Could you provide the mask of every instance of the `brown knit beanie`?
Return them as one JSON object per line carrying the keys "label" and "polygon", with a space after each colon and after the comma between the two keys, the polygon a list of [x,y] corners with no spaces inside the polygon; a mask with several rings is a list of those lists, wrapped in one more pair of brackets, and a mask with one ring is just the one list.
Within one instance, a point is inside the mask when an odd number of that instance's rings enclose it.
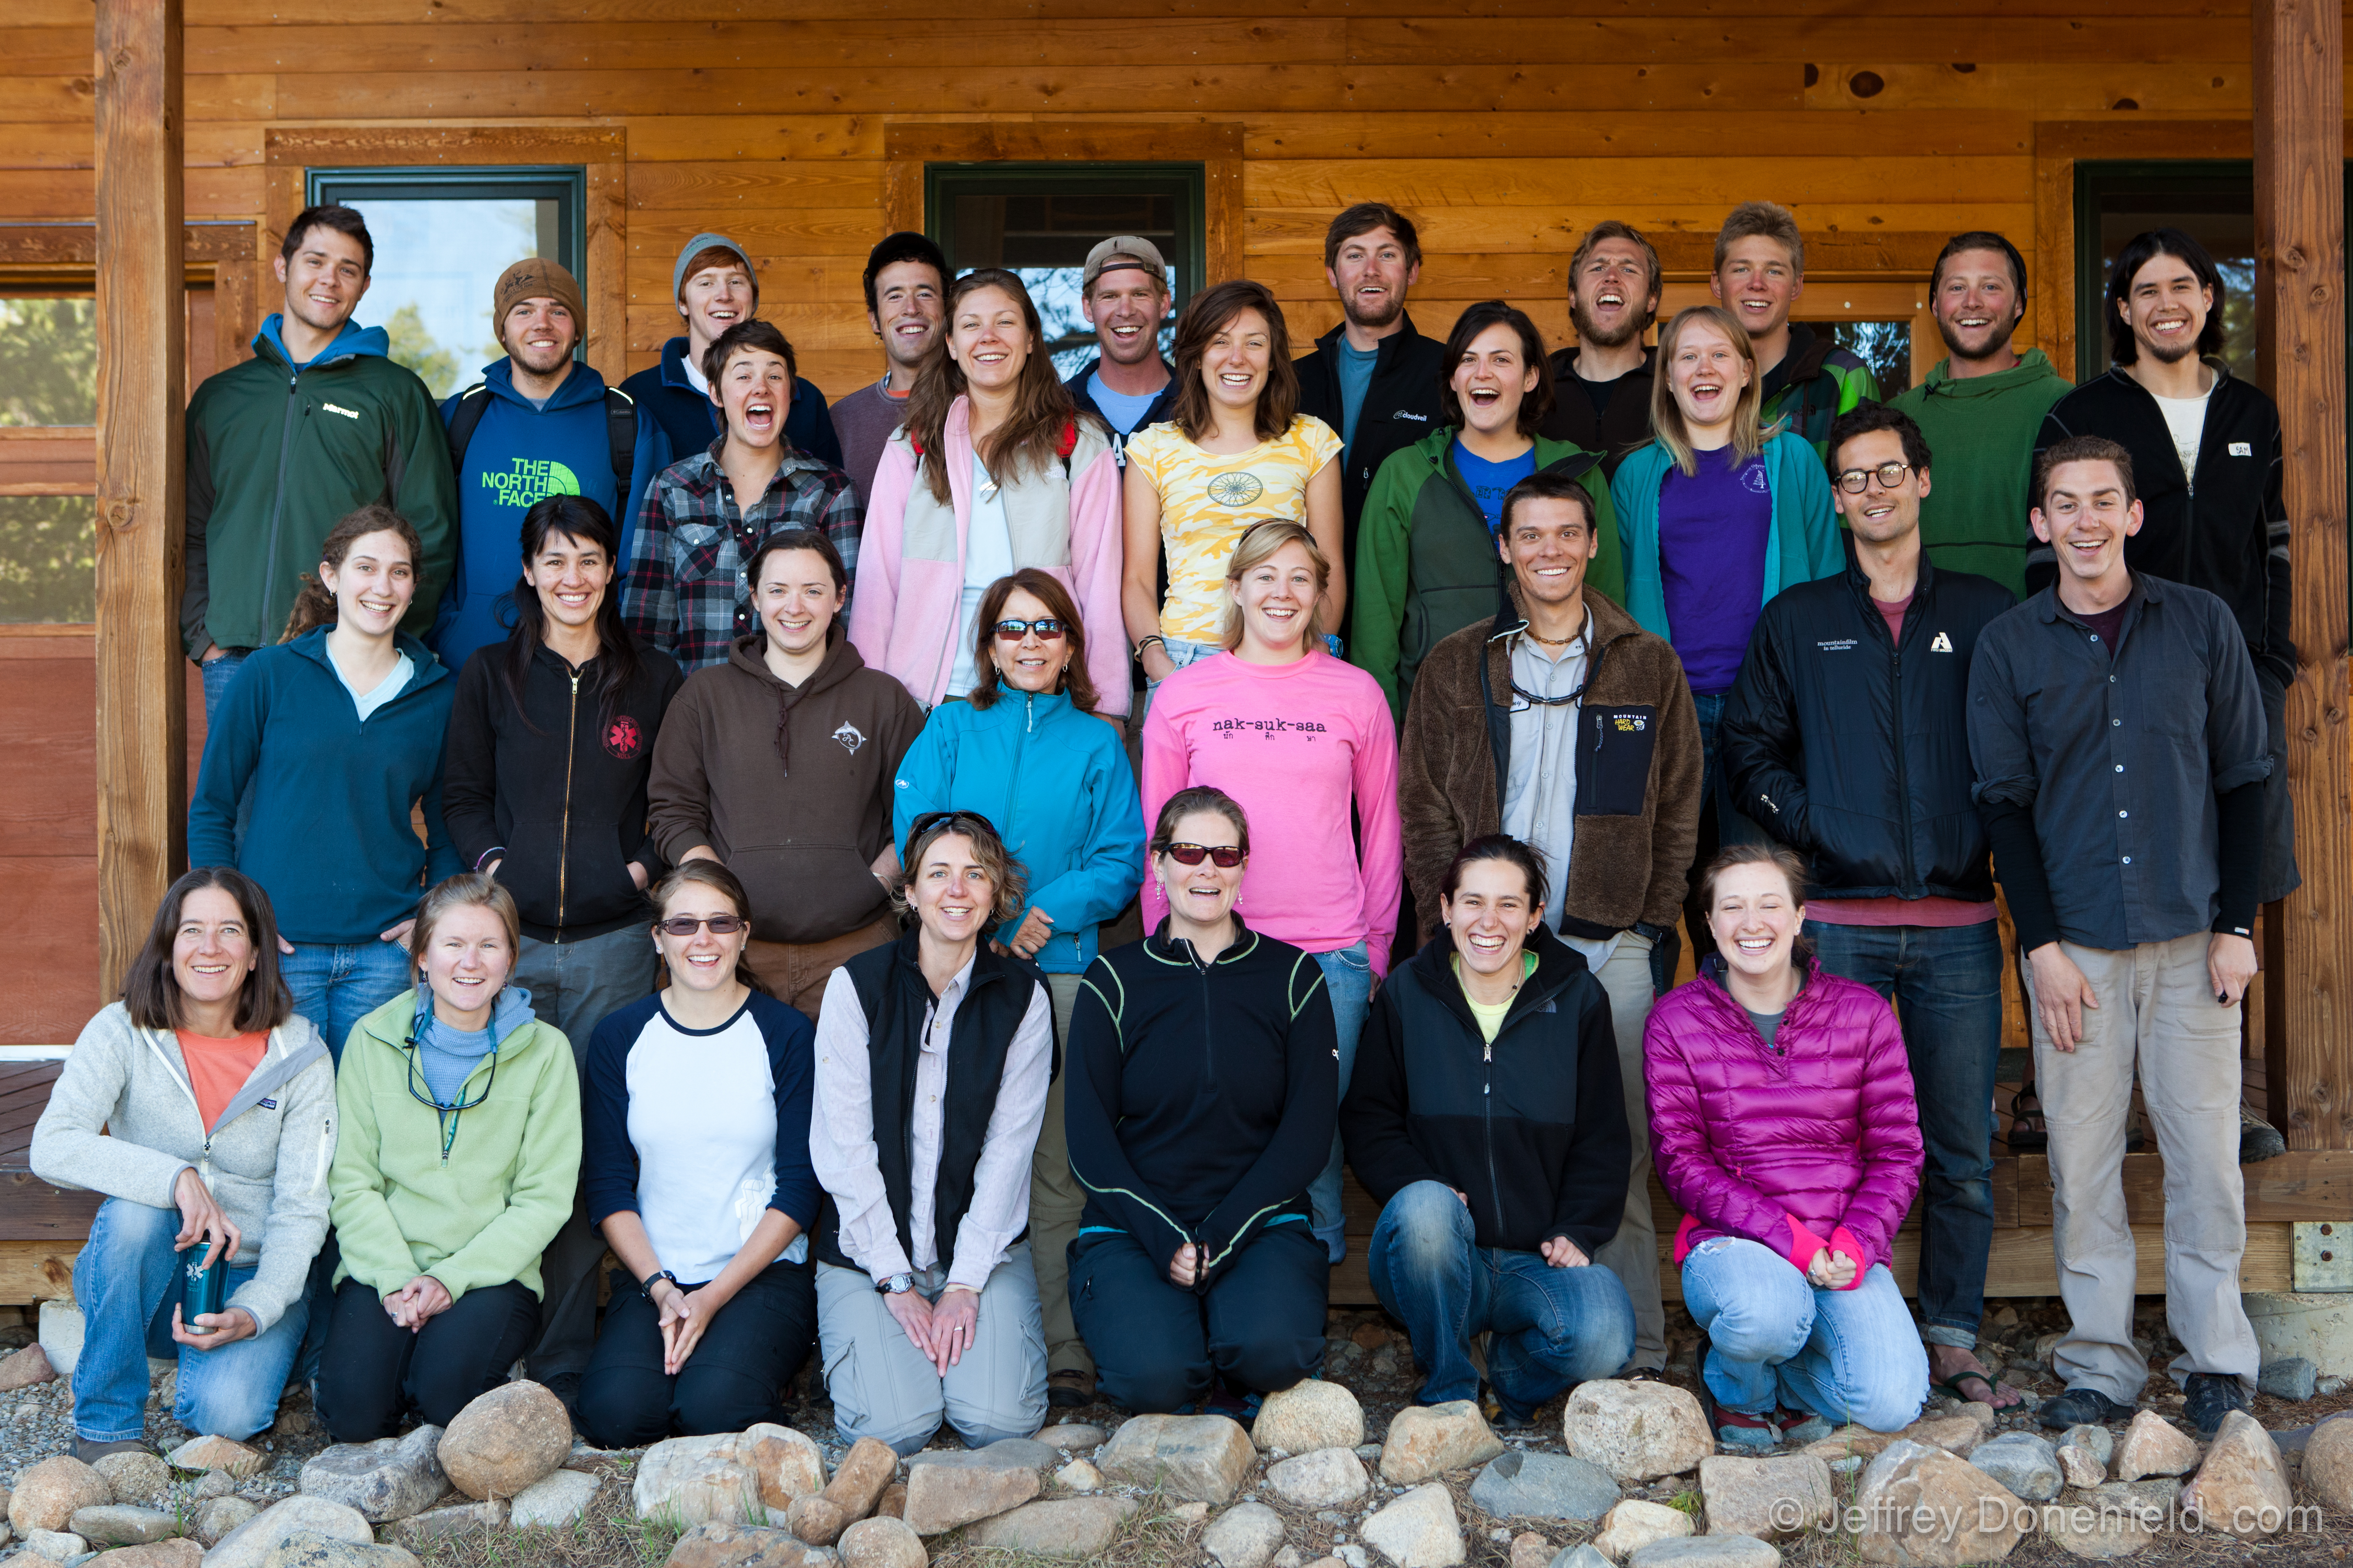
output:
{"label": "brown knit beanie", "polygon": [[534,298],[553,298],[570,310],[579,334],[585,339],[587,325],[582,294],[576,281],[564,267],[550,258],[529,258],[512,264],[501,275],[494,288],[493,331],[503,347],[503,328],[509,310],[519,301]]}

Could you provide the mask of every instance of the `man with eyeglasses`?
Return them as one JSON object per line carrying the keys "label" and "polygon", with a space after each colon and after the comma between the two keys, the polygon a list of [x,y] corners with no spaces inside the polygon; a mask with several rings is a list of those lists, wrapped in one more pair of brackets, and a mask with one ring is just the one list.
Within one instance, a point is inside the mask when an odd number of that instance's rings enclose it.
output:
{"label": "man with eyeglasses", "polygon": [[1536,847],[1551,874],[1544,921],[1583,956],[1609,995],[1632,1149],[1623,1213],[1617,1234],[1594,1258],[1624,1283],[1636,1312],[1636,1341],[1629,1374],[1661,1373],[1666,1352],[1656,1237],[1649,1199],[1650,1156],[1641,1039],[1652,1001],[1672,984],[1679,948],[1676,928],[1697,832],[1704,762],[1693,697],[1674,649],[1584,581],[1599,546],[1594,504],[1577,479],[1542,471],[1516,484],[1504,500],[1497,549],[1512,580],[1497,615],[1442,638],[1417,671],[1401,736],[1400,803],[1407,876],[1428,936],[1435,927],[1443,878],[1456,852],[1475,838],[1503,831]]}
{"label": "man with eyeglasses", "polygon": [[1974,1353],[1992,1230],[1991,1107],[2002,1024],[2000,946],[1987,834],[1970,795],[1967,698],[1971,658],[1981,630],[2014,605],[2010,590],[1989,578],[1934,566],[1923,549],[1919,517],[1931,489],[1929,445],[1912,418],[1889,405],[1869,405],[1839,417],[1829,436],[1834,494],[1853,542],[1845,573],[1784,589],[1763,609],[1721,721],[1718,742],[1732,797],[1743,814],[1807,858],[1806,929],[1825,971],[1873,986],[1898,1008],[1917,1095],[1926,1156],[1919,1304],[1933,1378],[1956,1397],[2007,1409],[2021,1402],[2016,1390],[1995,1383]]}

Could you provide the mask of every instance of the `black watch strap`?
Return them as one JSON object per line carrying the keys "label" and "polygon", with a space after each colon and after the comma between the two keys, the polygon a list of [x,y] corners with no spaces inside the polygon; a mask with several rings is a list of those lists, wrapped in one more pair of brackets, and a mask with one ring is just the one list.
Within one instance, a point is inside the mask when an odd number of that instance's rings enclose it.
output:
{"label": "black watch strap", "polygon": [[653,1289],[657,1281],[667,1280],[674,1287],[682,1288],[673,1272],[661,1268],[640,1282],[640,1296],[650,1302]]}

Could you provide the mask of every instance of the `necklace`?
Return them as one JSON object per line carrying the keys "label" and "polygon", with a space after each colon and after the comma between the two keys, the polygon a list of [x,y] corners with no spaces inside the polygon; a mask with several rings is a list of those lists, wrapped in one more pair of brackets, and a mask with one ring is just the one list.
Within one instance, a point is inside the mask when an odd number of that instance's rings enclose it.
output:
{"label": "necklace", "polygon": [[1585,635],[1582,628],[1577,633],[1566,637],[1556,639],[1546,637],[1525,627],[1522,634],[1537,644],[1550,647],[1567,647],[1580,642]]}

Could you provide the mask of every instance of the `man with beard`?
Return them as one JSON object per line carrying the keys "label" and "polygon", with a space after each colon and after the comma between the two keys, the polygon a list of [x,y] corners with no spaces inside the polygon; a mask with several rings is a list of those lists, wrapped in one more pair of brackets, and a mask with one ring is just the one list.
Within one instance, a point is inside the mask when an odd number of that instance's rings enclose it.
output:
{"label": "man with beard", "polygon": [[1167,419],[1173,384],[1171,368],[1159,353],[1159,325],[1168,316],[1171,299],[1166,263],[1155,245],[1142,237],[1124,236],[1106,238],[1091,249],[1082,269],[1082,310],[1098,340],[1099,356],[1064,384],[1080,409],[1099,416],[1112,430],[1113,448],[1124,468],[1124,444],[1136,431]]}
{"label": "man with beard", "polygon": [[1803,242],[1792,213],[1771,202],[1747,202],[1735,207],[1720,231],[1715,249],[1711,290],[1715,301],[1732,312],[1750,335],[1762,384],[1759,419],[1768,428],[1778,419],[1826,458],[1830,427],[1838,416],[1880,397],[1875,378],[1858,355],[1788,319],[1804,289]]}
{"label": "man with beard", "polygon": [[886,374],[881,380],[844,396],[829,411],[843,449],[843,466],[863,507],[869,500],[873,479],[889,438],[899,427],[919,368],[941,336],[949,268],[939,247],[925,235],[903,231],[888,236],[871,249],[862,280],[870,326],[885,352]]}
{"label": "man with beard", "polygon": [[2033,542],[2026,520],[2035,447],[2044,415],[2071,389],[2040,348],[2016,353],[2011,343],[2027,305],[2027,279],[2022,257],[2006,237],[1985,230],[1956,235],[1943,248],[1931,273],[1931,308],[1948,353],[1921,382],[1891,401],[1914,421],[1940,459],[1935,489],[1920,496],[1920,543],[1939,569],[1987,575],[2021,597],[2027,555]]}
{"label": "man with beard", "polygon": [[1654,321],[1662,292],[1662,270],[1655,248],[1639,230],[1616,220],[1605,220],[1588,230],[1569,261],[1569,310],[1577,342],[1551,355],[1556,400],[1540,430],[1544,436],[1602,454],[1604,475],[1613,475],[1622,458],[1652,438],[1650,406],[1655,371],[1655,350],[1643,346],[1642,336]]}
{"label": "man with beard", "polygon": [[1446,374],[1442,342],[1419,335],[1406,309],[1408,292],[1419,278],[1421,253],[1414,223],[1386,203],[1367,202],[1349,206],[1327,228],[1324,251],[1327,279],[1339,296],[1344,320],[1295,364],[1300,388],[1299,412],[1323,420],[1343,437],[1343,560],[1354,562],[1358,521],[1370,483],[1388,456],[1424,437],[1441,422],[1440,384]]}

